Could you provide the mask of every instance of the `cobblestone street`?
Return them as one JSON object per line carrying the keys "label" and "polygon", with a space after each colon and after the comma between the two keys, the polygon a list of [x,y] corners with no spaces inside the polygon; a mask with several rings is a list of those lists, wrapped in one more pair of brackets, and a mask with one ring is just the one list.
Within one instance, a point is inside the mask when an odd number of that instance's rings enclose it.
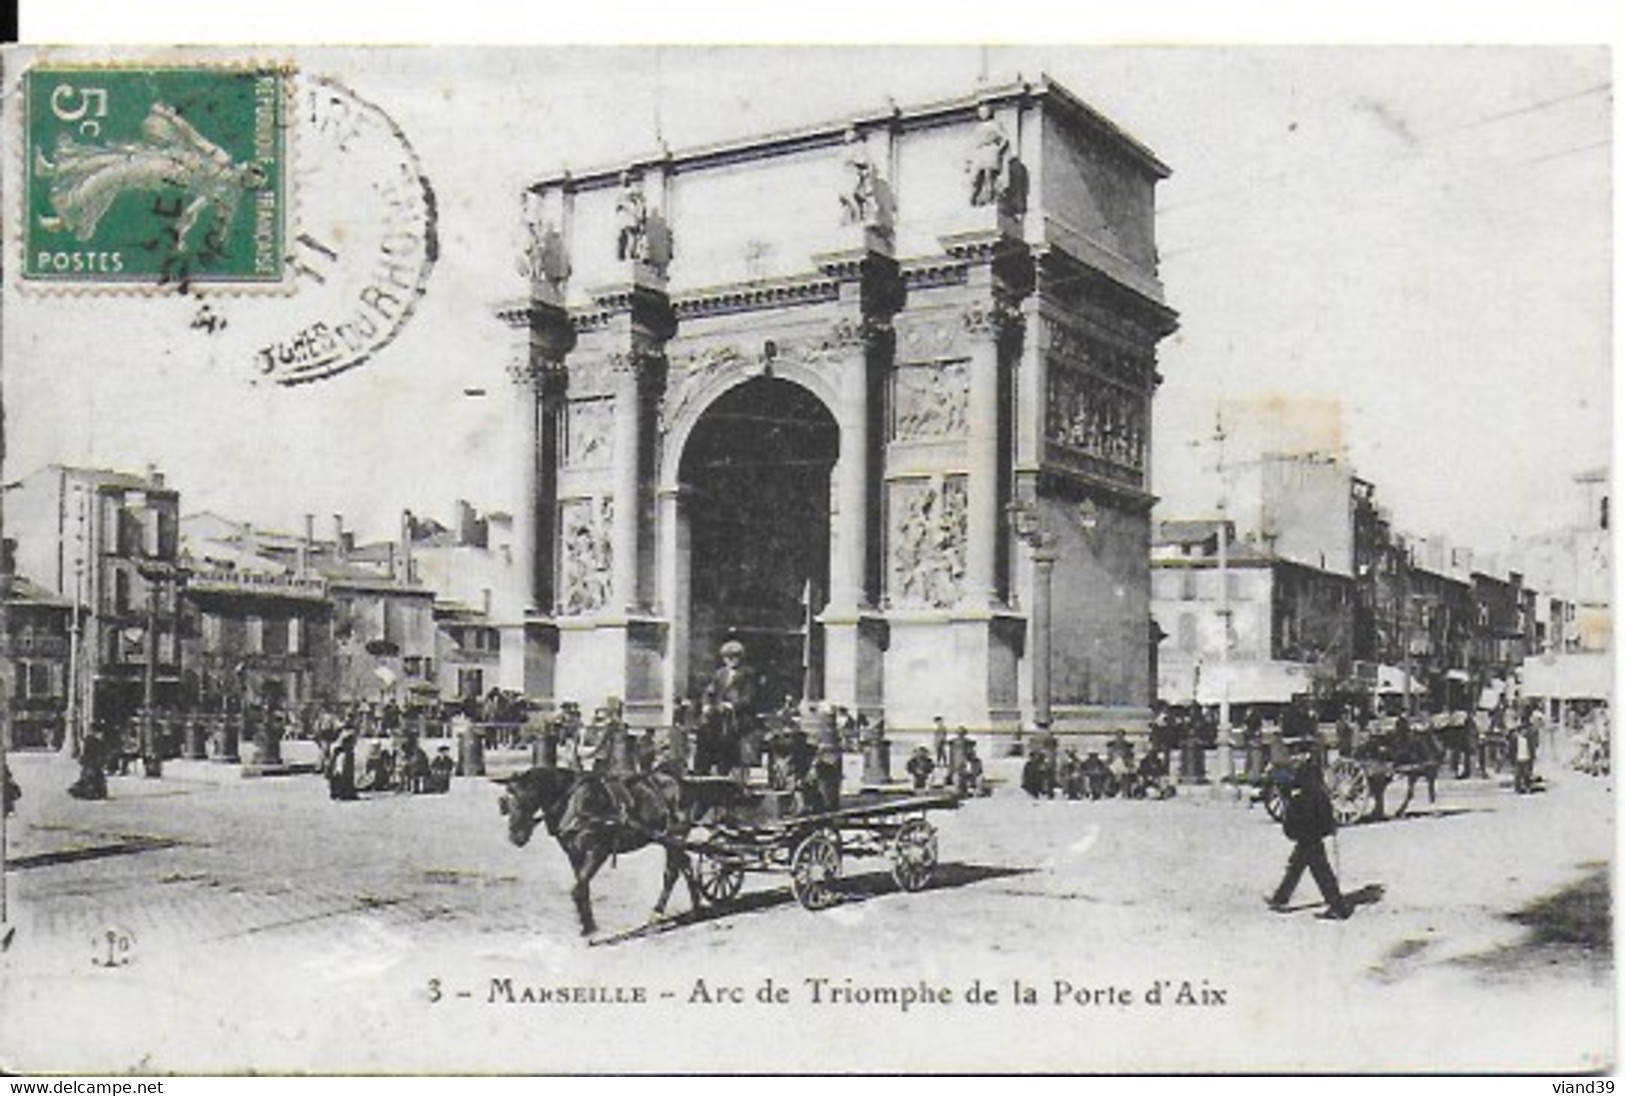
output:
{"label": "cobblestone street", "polygon": [[[1345,924],[1317,920],[1307,879],[1291,916],[1273,916],[1262,904],[1289,851],[1275,824],[1228,789],[1190,788],[1168,803],[1033,801],[1015,790],[1013,762],[998,761],[996,794],[937,816],[943,862],[936,883],[918,894],[897,893],[882,861],[849,861],[849,900],[818,915],[799,908],[780,877],[749,877],[738,902],[694,917],[679,893],[669,921],[639,933],[658,888],[662,857],[646,850],[605,869],[593,889],[602,934],[590,946],[578,936],[565,858],[544,832],[525,850],[509,845],[491,781],[457,780],[450,796],[386,796],[338,805],[315,776],[208,781],[177,765],[161,780],[114,778],[109,801],[82,803],[64,795],[73,767],[53,756],[23,755],[14,766],[26,795],[11,825],[10,905],[18,936],[0,963],[5,1064],[10,1070],[407,1072],[834,1068],[1131,1070],[1150,1053],[1167,1068],[1549,1070],[1606,1066],[1613,1052],[1611,956],[1540,936],[1507,916],[1600,876],[1605,886],[1613,832],[1610,782],[1550,770],[1550,793],[1520,798],[1499,780],[1443,782],[1439,801],[1407,818],[1345,829],[1338,850],[1345,889],[1377,897]],[[1022,1030],[1034,1023],[1076,1032],[1070,1055],[1035,1062],[1022,1050]],[[606,1009],[634,1012],[636,1039],[605,1048]],[[765,978],[789,991],[788,1005],[757,1000]],[[908,1011],[877,987],[923,992]],[[1016,981],[1034,992],[1034,1004],[1017,1001]],[[887,1039],[872,1038],[882,1012]]]}

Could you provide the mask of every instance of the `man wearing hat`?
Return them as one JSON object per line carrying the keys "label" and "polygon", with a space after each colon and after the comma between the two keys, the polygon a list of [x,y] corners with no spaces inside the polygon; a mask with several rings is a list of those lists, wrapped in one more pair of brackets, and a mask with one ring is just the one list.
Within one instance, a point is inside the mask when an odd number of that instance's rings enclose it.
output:
{"label": "man wearing hat", "polygon": [[449,792],[455,765],[450,755],[449,746],[442,745],[437,748],[436,757],[429,762],[430,775],[427,790],[441,794]]}
{"label": "man wearing hat", "polygon": [[1309,749],[1307,741],[1300,739],[1294,748],[1300,757],[1282,819],[1283,832],[1294,844],[1285,872],[1277,888],[1266,900],[1272,910],[1283,913],[1305,869],[1310,871],[1327,906],[1319,916],[1323,919],[1345,920],[1353,913],[1353,905],[1342,894],[1337,877],[1327,857],[1324,841],[1335,834],[1337,826],[1333,805],[1320,768]]}
{"label": "man wearing hat", "polygon": [[725,775],[735,772],[741,767],[740,740],[750,730],[755,711],[756,690],[754,676],[744,662],[745,648],[737,639],[729,639],[720,648],[721,664],[713,675],[704,695],[704,713],[695,770],[702,775],[712,771]]}

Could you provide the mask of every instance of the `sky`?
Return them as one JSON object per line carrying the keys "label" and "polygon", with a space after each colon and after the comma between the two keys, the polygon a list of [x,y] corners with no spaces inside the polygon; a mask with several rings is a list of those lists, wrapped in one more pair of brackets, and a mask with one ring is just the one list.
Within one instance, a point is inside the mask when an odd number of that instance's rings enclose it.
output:
{"label": "sky", "polygon": [[[1611,462],[1612,91],[1609,53],[1598,47],[874,47],[745,49],[667,48],[369,52],[283,48],[306,72],[331,74],[388,111],[415,148],[438,199],[442,250],[419,309],[393,344],[361,369],[294,390],[254,383],[253,341],[275,325],[277,302],[226,298],[211,305],[231,324],[215,338],[191,328],[198,301],[24,295],[7,281],[2,331],[10,480],[50,460],[165,469],[189,513],[209,509],[291,531],[304,513],[346,513],[364,534],[388,535],[401,508],[448,517],[455,498],[507,510],[517,484],[506,368],[513,349],[493,307],[521,295],[519,195],[525,184],[564,167],[590,167],[648,151],[660,133],[673,149],[832,119],[885,104],[923,101],[1047,72],[1152,149],[1174,172],[1157,193],[1162,284],[1182,327],[1160,347],[1153,469],[1160,517],[1211,515],[1219,495],[1212,435],[1222,414],[1232,466],[1282,448],[1337,452],[1374,484],[1401,528],[1485,549],[1576,518],[1581,497],[1571,477]],[[7,161],[7,225],[13,223],[16,162]],[[5,76],[8,112],[17,94],[14,62]]]}

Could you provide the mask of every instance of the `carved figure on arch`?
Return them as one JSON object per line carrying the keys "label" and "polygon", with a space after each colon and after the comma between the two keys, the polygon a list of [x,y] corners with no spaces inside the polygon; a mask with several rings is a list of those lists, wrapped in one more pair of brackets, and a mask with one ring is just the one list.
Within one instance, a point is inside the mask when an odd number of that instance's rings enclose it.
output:
{"label": "carved figure on arch", "polygon": [[881,182],[874,164],[857,132],[853,129],[848,131],[844,166],[848,177],[846,187],[840,197],[843,224],[877,228],[885,227],[887,219]]}
{"label": "carved figure on arch", "polygon": [[971,180],[970,203],[973,207],[990,205],[1000,201],[1008,191],[1011,144],[1007,134],[994,116],[991,105],[984,103],[977,109],[980,122],[965,166]]}
{"label": "carved figure on arch", "polygon": [[534,214],[526,220],[527,242],[519,263],[519,270],[533,285],[546,287],[557,295],[572,273],[561,234],[551,222]]}
{"label": "carved figure on arch", "polygon": [[621,172],[621,191],[616,202],[617,241],[616,248],[617,258],[622,261],[639,261],[648,259],[648,233],[649,213],[641,179],[628,172]]}

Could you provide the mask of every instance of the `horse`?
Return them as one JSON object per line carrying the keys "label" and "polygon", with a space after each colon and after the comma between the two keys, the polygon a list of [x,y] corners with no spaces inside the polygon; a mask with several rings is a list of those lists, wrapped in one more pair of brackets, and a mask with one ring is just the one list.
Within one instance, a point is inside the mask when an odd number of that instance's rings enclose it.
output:
{"label": "horse", "polygon": [[[1420,780],[1426,782],[1429,804],[1436,802],[1436,787],[1438,772],[1444,758],[1445,749],[1437,736],[1428,730],[1411,729],[1408,733],[1396,733],[1374,736],[1353,753],[1357,759],[1381,762],[1387,765],[1392,777],[1404,777],[1407,781],[1404,799],[1394,813],[1396,818],[1405,816]],[[1378,783],[1373,780],[1378,805],[1377,818],[1382,817],[1387,780]]]}
{"label": "horse", "polygon": [[679,875],[687,882],[692,904],[698,909],[701,895],[684,842],[693,824],[692,804],[687,801],[681,781],[664,770],[623,776],[583,774],[568,769],[539,767],[501,781],[506,787],[499,809],[507,818],[509,840],[519,848],[527,844],[540,820],[569,858],[576,882],[571,891],[584,937],[596,931],[590,896],[591,879],[613,855],[635,851],[654,843],[663,847],[666,857],[663,886],[653,912],[662,915]]}

